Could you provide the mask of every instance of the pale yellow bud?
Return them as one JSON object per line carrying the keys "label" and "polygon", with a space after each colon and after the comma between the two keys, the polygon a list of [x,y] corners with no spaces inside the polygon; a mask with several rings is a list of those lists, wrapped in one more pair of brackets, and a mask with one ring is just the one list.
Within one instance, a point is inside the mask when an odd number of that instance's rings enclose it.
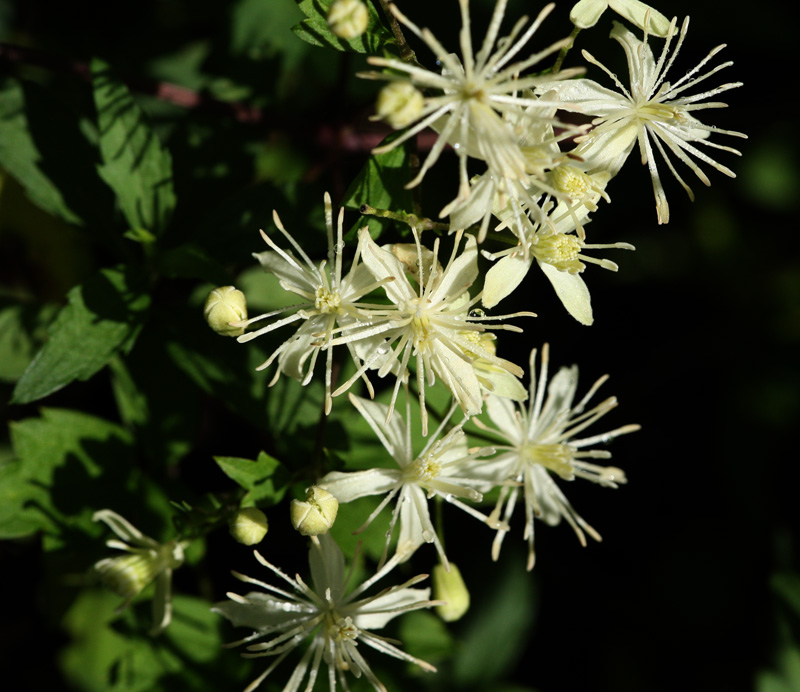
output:
{"label": "pale yellow bud", "polygon": [[312,486],[306,490],[306,501],[293,500],[290,509],[291,520],[295,529],[303,535],[310,536],[315,536],[326,533],[332,527],[337,515],[339,503],[335,496],[329,492],[317,486]]}
{"label": "pale yellow bud", "polygon": [[367,27],[369,18],[368,10],[362,0],[335,0],[331,5],[327,17],[327,22],[330,29],[337,37],[347,40],[355,38],[363,34]]}
{"label": "pale yellow bud", "polygon": [[433,591],[434,599],[447,602],[443,605],[436,606],[437,613],[445,622],[451,622],[459,619],[469,610],[470,600],[469,593],[458,568],[454,563],[449,562],[449,573],[443,564],[434,565],[432,576]]}
{"label": "pale yellow bud", "polygon": [[231,324],[247,319],[247,312],[246,299],[243,293],[232,286],[224,286],[215,289],[210,292],[205,302],[204,309],[204,317],[211,328],[219,334],[225,336],[236,337],[244,333],[244,327],[231,326]]}
{"label": "pale yellow bud", "polygon": [[403,81],[398,81],[390,83],[381,90],[378,97],[376,107],[377,115],[395,129],[400,129],[410,124],[418,119],[423,111],[424,99],[422,93],[409,82]]}
{"label": "pale yellow bud", "polygon": [[95,568],[105,586],[118,595],[129,600],[139,593],[160,574],[168,569],[175,569],[181,565],[184,558],[183,545],[176,541],[172,541],[153,549],[139,548],[132,548],[130,553],[116,557],[104,559],[95,564]]}
{"label": "pale yellow bud", "polygon": [[231,536],[239,543],[250,546],[260,543],[268,531],[268,523],[267,518],[263,512],[254,507],[248,507],[239,510],[229,521],[229,528]]}

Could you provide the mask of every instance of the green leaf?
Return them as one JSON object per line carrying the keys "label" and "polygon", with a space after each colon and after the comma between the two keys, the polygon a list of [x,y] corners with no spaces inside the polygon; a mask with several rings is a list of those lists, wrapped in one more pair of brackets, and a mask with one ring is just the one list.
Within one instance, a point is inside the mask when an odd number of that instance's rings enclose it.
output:
{"label": "green leaf", "polygon": [[[527,631],[531,626],[535,612],[533,585],[529,573],[525,571],[523,560],[512,562],[508,555],[505,560],[506,569],[492,572],[497,582],[484,590],[480,602],[474,606],[465,623],[467,627],[462,633],[461,644],[454,662],[454,679],[459,687],[491,683],[492,687],[505,676],[525,648]],[[503,642],[503,646],[487,646],[487,642]]]}
{"label": "green leaf", "polygon": [[14,389],[12,403],[29,403],[53,393],[76,379],[87,380],[107,364],[117,352],[130,349],[147,314],[151,299],[144,291],[141,279],[119,269],[104,269],[84,284],[71,290],[68,295],[68,305],[63,308],[48,330],[48,340],[25,371]]}
{"label": "green leaf", "polygon": [[217,260],[198,245],[194,243],[184,243],[161,254],[158,258],[158,269],[160,274],[172,278],[182,278],[203,279],[217,285],[231,284],[231,277]]}
{"label": "green leaf", "polygon": [[31,201],[45,211],[78,226],[88,220],[102,217],[105,209],[111,210],[110,196],[98,178],[95,169],[97,154],[81,131],[79,119],[39,85],[6,77],[0,80],[0,165],[22,185]]}
{"label": "green leaf", "polygon": [[800,575],[789,572],[774,573],[771,579],[771,586],[774,592],[782,598],[785,604],[790,607],[796,617],[800,617]]}
{"label": "green leaf", "polygon": [[0,380],[11,382],[17,381],[31,361],[36,351],[45,337],[46,327],[52,320],[58,310],[58,306],[51,304],[37,306],[13,304],[0,308]]}
{"label": "green leaf", "polygon": [[79,528],[85,533],[99,533],[100,529],[90,520],[94,511],[107,506],[116,492],[128,494],[138,481],[138,474],[132,474],[132,439],[124,429],[107,421],[80,412],[58,409],[42,409],[41,417],[10,423],[11,436],[16,458],[0,467],[0,538],[26,535],[41,529],[60,536],[71,529]]}
{"label": "green leaf", "polygon": [[404,644],[404,648],[406,652],[429,662],[434,663],[452,655],[455,644],[453,637],[441,619],[430,612],[417,611],[406,614],[400,621],[400,628],[399,637]]}
{"label": "green leaf", "polygon": [[[411,212],[413,208],[412,192],[404,188],[412,177],[409,166],[410,156],[405,143],[385,153],[370,156],[365,165],[351,184],[344,196],[343,206],[359,210],[364,203],[380,210],[390,210],[394,212]],[[350,239],[354,234],[354,230],[368,225],[373,239],[377,238],[394,223],[389,219],[364,215],[347,235],[345,239]],[[384,143],[392,140],[388,137]]]}
{"label": "green leaf", "polygon": [[355,38],[347,40],[337,37],[330,29],[327,22],[327,14],[333,0],[300,0],[298,5],[307,18],[291,29],[298,37],[315,46],[330,47],[340,51],[348,51],[371,54],[382,54],[396,43],[391,33],[382,23],[380,17],[372,4],[369,0],[365,2],[369,15],[367,27],[363,34]]}
{"label": "green leaf", "polygon": [[210,691],[233,686],[240,689],[251,672],[239,657],[224,649],[219,629],[220,618],[211,612],[209,603],[201,599],[178,595],[174,596],[172,622],[161,636],[154,638],[142,635],[149,625],[149,603],[143,603],[128,609],[120,615],[114,613],[120,599],[113,594],[98,590],[86,590],[80,594],[64,617],[63,626],[71,634],[72,642],[60,655],[60,666],[71,687],[89,692],[157,692],[161,690]]}
{"label": "green leaf", "polygon": [[128,224],[138,231],[145,230],[158,235],[166,229],[175,205],[171,156],[151,128],[144,113],[135,102],[126,86],[113,75],[106,63],[95,58],[92,62],[94,97],[98,118],[100,150],[104,164],[99,168],[100,175],[115,193]]}
{"label": "green leaf", "polygon": [[261,451],[256,461],[233,457],[213,457],[223,472],[243,488],[248,491],[241,502],[241,506],[253,506],[257,504],[277,504],[282,498],[286,491],[289,478],[285,469],[280,462]]}

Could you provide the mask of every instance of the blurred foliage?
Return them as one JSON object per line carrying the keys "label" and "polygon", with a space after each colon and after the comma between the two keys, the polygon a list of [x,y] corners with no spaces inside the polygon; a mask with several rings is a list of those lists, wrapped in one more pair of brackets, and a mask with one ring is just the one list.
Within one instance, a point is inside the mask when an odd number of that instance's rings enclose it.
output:
{"label": "blurred foliage", "polygon": [[[39,0],[0,0],[0,405],[9,425],[0,442],[0,554],[9,601],[0,633],[4,670],[26,667],[14,690],[240,690],[265,668],[221,646],[241,636],[208,609],[234,586],[231,568],[257,577],[251,552],[227,538],[226,518],[240,506],[258,505],[268,515],[271,529],[260,550],[289,574],[307,575],[305,545],[289,526],[286,503],[328,470],[392,465],[382,445],[342,397],[322,419],[323,388],[255,370],[289,335],[278,330],[244,346],[217,336],[202,323],[202,303],[211,287],[233,283],[246,291],[254,315],[292,304],[250,256],[265,249],[257,230],[273,231],[272,210],[310,255],[324,257],[323,190],[344,208],[348,247],[365,224],[374,238],[398,239],[409,229],[389,218],[357,214],[361,205],[434,217],[455,189],[454,158],[447,153],[421,193],[403,188],[418,153],[410,142],[378,156],[369,152],[391,133],[370,120],[376,83],[355,79],[368,54],[395,55],[398,47],[378,3],[370,7],[370,33],[347,42],[330,34],[323,17],[331,0],[266,0],[50,3]],[[589,270],[597,321],[589,331],[567,317],[540,276],[508,311],[535,309],[540,318],[524,334],[503,343],[503,356],[523,363],[530,348],[550,340],[558,365],[578,362],[590,380],[608,371],[631,421],[644,425],[637,440],[618,440],[613,451],[631,486],[614,493],[575,486],[569,496],[606,540],[581,551],[566,527],[540,532],[535,574],[525,573],[522,536],[512,534],[498,564],[490,562],[491,531],[470,520],[445,534],[472,594],[472,611],[448,628],[431,612],[410,613],[385,632],[440,669],[432,676],[387,657],[370,659],[387,688],[508,692],[723,690],[800,691],[800,579],[791,537],[797,527],[795,485],[786,481],[800,409],[800,265],[794,228],[800,193],[797,134],[789,115],[752,96],[786,91],[753,55],[782,66],[793,43],[788,20],[755,32],[737,13],[675,0],[672,11],[694,17],[680,63],[693,64],[723,40],[745,88],[732,95],[724,127],[749,133],[735,182],[717,176],[692,207],[667,180],[674,222],[656,227],[649,181],[633,166],[608,187],[613,203],[590,226],[600,236],[637,245],[616,276]],[[108,533],[91,515],[108,506],[152,537],[192,539],[185,566],[175,572],[174,621],[160,638],[148,638],[150,589],[119,614],[120,598],[98,588],[90,567],[107,554]],[[380,501],[364,497],[340,515],[334,534],[361,574],[382,555],[391,512],[387,507],[364,534],[353,535]],[[402,9],[451,46],[458,40],[457,2],[406,0]],[[541,29],[551,40],[569,34],[568,4],[559,7]],[[579,36],[593,55],[607,59],[606,16],[597,30]],[[397,570],[397,582],[430,567],[432,548]],[[472,0],[473,24],[479,34],[490,16],[493,0]],[[509,0],[509,17],[539,11],[522,0]],[[447,409],[436,389],[429,394],[434,417]],[[431,62],[426,48],[413,38],[420,62]],[[442,508],[444,527],[456,526],[450,507]],[[35,649],[39,664],[23,664]]]}

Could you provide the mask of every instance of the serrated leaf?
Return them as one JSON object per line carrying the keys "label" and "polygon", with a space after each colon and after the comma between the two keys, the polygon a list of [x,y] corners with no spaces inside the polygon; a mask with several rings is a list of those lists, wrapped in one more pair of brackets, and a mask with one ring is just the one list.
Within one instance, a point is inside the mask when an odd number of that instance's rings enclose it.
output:
{"label": "serrated leaf", "polygon": [[71,290],[68,295],[68,305],[62,309],[48,330],[48,340],[27,368],[14,389],[12,403],[29,403],[53,393],[76,379],[87,380],[107,364],[112,357],[121,350],[130,348],[146,317],[151,298],[144,291],[141,279],[129,272],[114,268],[102,270],[82,285]]}
{"label": "serrated leaf", "polygon": [[139,477],[132,472],[132,439],[127,431],[112,423],[80,412],[60,409],[42,409],[41,416],[10,424],[11,437],[16,457],[0,468],[0,537],[14,537],[29,534],[40,529],[59,535],[80,526],[85,532],[98,532],[91,519],[94,510],[108,506],[117,490],[121,494],[132,490]]}
{"label": "serrated leaf", "polygon": [[329,47],[342,51],[350,51],[369,54],[382,54],[396,43],[391,33],[383,24],[378,14],[370,0],[365,2],[369,15],[367,27],[364,33],[354,39],[343,39],[336,36],[330,29],[327,22],[327,14],[333,0],[300,0],[298,7],[308,17],[291,29],[298,37],[315,46]]}
{"label": "serrated leaf", "polygon": [[[409,170],[410,156],[404,144],[384,153],[370,156],[366,164],[353,181],[345,194],[342,206],[358,210],[364,204],[383,210],[412,212],[413,208],[412,192],[404,188],[412,177]],[[376,239],[394,222],[388,219],[364,215],[347,235],[346,240],[354,235],[354,230],[368,225],[373,239]]]}
{"label": "serrated leaf", "polygon": [[271,505],[279,502],[282,498],[286,491],[289,478],[286,470],[280,462],[261,451],[256,461],[234,457],[213,457],[223,472],[243,488],[248,491],[242,501],[241,506],[253,506],[258,503]]}
{"label": "serrated leaf", "polygon": [[114,76],[106,63],[95,58],[91,64],[93,78],[94,96],[98,119],[100,152],[104,163],[99,168],[100,175],[115,193],[128,224],[134,229],[142,229],[158,235],[166,229],[175,205],[171,156],[151,128],[144,113],[133,99],[127,87]]}
{"label": "serrated leaf", "polygon": [[30,362],[45,336],[46,325],[50,323],[58,310],[58,306],[51,304],[42,306],[20,305],[9,305],[0,309],[0,380],[13,382],[19,379]]}
{"label": "serrated leaf", "polygon": [[60,664],[66,678],[74,688],[90,692],[157,692],[161,690],[209,691],[221,689],[232,684],[239,687],[249,674],[249,668],[223,648],[218,616],[211,612],[209,603],[201,599],[178,595],[173,597],[173,614],[171,624],[161,636],[154,638],[141,635],[148,628],[149,604],[135,606],[118,615],[114,610],[119,604],[119,597],[101,590],[86,590],[79,595],[66,614],[63,624],[74,641],[61,653]]}
{"label": "serrated leaf", "polygon": [[39,85],[7,77],[0,80],[0,165],[22,185],[31,201],[46,212],[78,225],[99,216],[98,210],[110,209],[110,196],[97,177],[95,167],[96,153],[81,131],[78,117],[70,112]]}

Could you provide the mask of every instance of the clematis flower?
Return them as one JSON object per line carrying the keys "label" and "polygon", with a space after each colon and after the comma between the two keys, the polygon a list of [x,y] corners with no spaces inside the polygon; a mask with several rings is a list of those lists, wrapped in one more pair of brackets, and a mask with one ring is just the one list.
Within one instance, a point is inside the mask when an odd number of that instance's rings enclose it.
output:
{"label": "clematis flower", "polygon": [[706,125],[696,118],[694,113],[700,110],[726,107],[725,103],[705,101],[711,97],[740,86],[742,82],[728,83],[694,95],[685,95],[688,90],[732,64],[727,61],[702,73],[705,66],[725,45],[717,46],[695,67],[672,84],[665,78],[684,41],[690,23],[686,17],[673,48],[676,32],[675,19],[670,25],[663,50],[657,62],[649,45],[646,30],[642,42],[620,23],[615,22],[610,36],[618,41],[626,53],[631,84],[630,91],[621,83],[614,73],[584,50],[583,55],[586,60],[602,69],[614,82],[621,93],[616,93],[588,79],[566,81],[549,85],[565,102],[564,108],[596,116],[591,131],[575,139],[580,144],[572,153],[590,164],[589,172],[604,170],[615,176],[638,141],[643,166],[648,165],[653,185],[659,223],[668,223],[669,209],[653,151],[654,144],[671,172],[693,200],[693,192],[674,166],[669,154],[680,160],[706,185],[711,185],[708,177],[695,160],[709,165],[731,178],[736,175],[699,148],[707,147],[741,155],[738,150],[710,141],[710,135],[717,134],[746,138],[742,133]]}
{"label": "clematis flower", "polygon": [[[374,72],[364,73],[362,77],[410,83],[418,89],[435,90],[435,94],[426,97],[413,126],[391,142],[374,149],[373,154],[388,151],[430,126],[439,131],[439,137],[409,187],[417,185],[438,159],[446,144],[452,144],[459,157],[459,193],[454,203],[466,201],[470,194],[467,170],[467,156],[485,160],[495,180],[524,180],[526,173],[525,157],[503,117],[507,113],[533,121],[538,117],[536,109],[546,105],[541,100],[520,95],[555,78],[551,75],[521,76],[524,72],[569,43],[569,38],[557,42],[523,60],[511,62],[530,40],[554,5],[548,4],[525,30],[527,16],[520,19],[507,37],[497,40],[508,0],[498,0],[481,47],[476,55],[473,51],[468,0],[459,0],[462,22],[460,36],[461,58],[444,48],[428,29],[421,29],[392,4],[390,8],[395,17],[430,48],[442,68],[441,72],[430,71],[414,63],[374,56],[367,58],[370,65],[392,69],[394,74]],[[582,73],[582,68],[558,72],[559,80]]]}
{"label": "clematis flower", "polygon": [[[359,233],[359,246],[363,263],[391,301],[393,309],[387,312],[380,325],[369,330],[370,337],[381,335],[384,343],[375,349],[384,359],[378,371],[378,377],[384,377],[390,372],[396,373],[396,383],[387,415],[391,417],[396,399],[410,360],[414,357],[422,417],[423,434],[427,435],[427,412],[425,406],[425,388],[434,384],[438,378],[444,382],[466,415],[473,415],[481,411],[483,400],[480,374],[476,372],[475,361],[481,360],[519,377],[523,372],[518,366],[497,356],[478,340],[467,338],[467,332],[482,333],[489,329],[488,322],[497,322],[514,316],[534,316],[527,312],[491,317],[471,311],[472,306],[480,300],[480,293],[471,299],[467,291],[478,276],[477,245],[474,237],[468,236],[462,252],[458,253],[462,233],[457,234],[450,259],[443,271],[438,262],[439,238],[435,242],[432,254],[422,247],[415,233],[416,276],[408,276],[406,264],[393,253],[390,247],[381,248],[372,240],[366,228]],[[367,357],[364,366],[335,392],[334,396],[345,390],[374,363]],[[498,323],[491,328],[522,332],[519,327]],[[331,341],[332,346],[349,338],[345,336]]]}
{"label": "clematis flower", "polygon": [[[553,478],[557,476],[566,481],[582,478],[613,489],[627,480],[620,468],[600,466],[587,460],[611,458],[611,452],[604,450],[587,448],[639,429],[639,425],[626,425],[608,432],[582,437],[577,437],[617,405],[616,398],[610,397],[587,410],[587,405],[608,376],[601,377],[577,404],[573,403],[577,389],[578,367],[562,368],[547,385],[549,350],[546,343],[542,350],[541,368],[537,382],[535,370],[537,350],[532,350],[530,357],[530,386],[528,407],[520,407],[506,399],[489,395],[487,402],[487,412],[495,427],[481,426],[499,437],[504,443],[495,445],[500,454],[495,458],[483,462],[474,469],[484,478],[512,482],[503,486],[491,518],[506,523],[510,521],[521,492],[524,500],[526,520],[524,535],[529,544],[528,571],[534,567],[534,517],[556,526],[563,518],[570,524],[582,545],[586,545],[585,532],[597,541],[601,536],[577,514]],[[507,528],[502,525],[498,530],[492,548],[492,558],[497,561]]]}
{"label": "clematis flower", "polygon": [[573,7],[570,13],[570,19],[578,28],[585,29],[594,26],[604,12],[609,8],[642,30],[647,29],[649,33],[662,37],[666,36],[669,30],[670,22],[666,17],[640,0],[580,0]]}
{"label": "clematis flower", "polygon": [[[251,592],[244,596],[228,592],[229,601],[216,604],[212,609],[236,625],[254,629],[252,634],[230,645],[246,644],[246,658],[271,657],[275,659],[262,674],[247,687],[245,692],[255,690],[295,648],[310,639],[310,644],[283,689],[287,692],[313,689],[323,660],[326,664],[329,689],[334,692],[338,682],[342,689],[349,690],[345,675],[348,671],[358,678],[363,675],[376,691],[387,692],[363,655],[368,647],[398,659],[413,663],[430,672],[436,672],[433,666],[402,651],[390,640],[374,633],[400,614],[437,605],[437,601],[429,600],[430,589],[410,588],[428,576],[419,575],[398,586],[389,587],[372,596],[362,595],[397,566],[398,559],[389,560],[377,573],[355,588],[348,590],[352,571],[346,572],[342,552],[329,533],[312,539],[309,560],[312,581],[310,587],[298,575],[293,579],[254,551],[257,561],[289,586],[289,590],[234,572],[241,581],[261,587],[265,592]],[[307,675],[308,681],[306,687],[300,687]]]}
{"label": "clematis flower", "polygon": [[171,598],[171,587],[172,571],[184,563],[184,551],[189,542],[174,540],[162,544],[144,535],[124,518],[109,508],[95,512],[92,520],[104,522],[122,541],[113,539],[106,542],[107,547],[125,551],[126,555],[100,560],[93,566],[106,586],[125,599],[118,612],[127,607],[131,602],[148,584],[155,581],[155,592],[152,602],[153,624],[149,634],[156,636],[170,624],[172,611]]}
{"label": "clematis flower", "polygon": [[487,491],[493,486],[484,479],[473,477],[464,470],[474,459],[493,453],[492,447],[468,449],[466,438],[462,430],[463,421],[441,436],[455,408],[454,406],[419,454],[414,453],[411,440],[411,415],[408,409],[405,422],[397,415],[387,420],[388,407],[380,403],[362,399],[350,394],[350,400],[368,423],[396,463],[398,468],[374,468],[366,471],[344,472],[330,472],[319,482],[319,486],[329,491],[342,503],[373,495],[386,495],[358,532],[363,531],[393,499],[396,503],[386,540],[385,558],[394,528],[399,518],[400,528],[396,555],[402,560],[408,559],[418,547],[426,543],[433,543],[443,564],[448,565],[444,549],[431,520],[428,505],[428,500],[438,496],[495,529],[501,525],[461,500],[482,501],[482,491]]}
{"label": "clematis flower", "polygon": [[492,308],[515,289],[523,280],[535,260],[554,288],[559,299],[570,314],[582,324],[590,325],[594,322],[590,293],[581,275],[586,267],[586,263],[596,264],[608,270],[617,271],[619,265],[605,258],[599,259],[587,254],[587,250],[623,249],[634,250],[634,246],[623,242],[596,244],[586,243],[583,223],[588,223],[587,215],[603,190],[576,204],[561,201],[555,207],[549,202],[550,209],[544,223],[528,221],[519,243],[516,247],[494,253],[483,252],[484,256],[495,262],[486,274],[483,295],[484,307]]}
{"label": "clematis flower", "polygon": [[[328,245],[328,258],[316,265],[291,235],[285,230],[277,212],[273,212],[274,223],[283,236],[287,239],[299,258],[292,251],[280,248],[268,235],[261,231],[262,238],[272,250],[254,254],[266,271],[277,277],[282,288],[299,296],[304,302],[237,322],[233,326],[243,327],[290,312],[289,316],[271,322],[266,326],[238,337],[240,344],[289,324],[302,321],[293,337],[285,341],[257,370],[265,369],[278,359],[278,368],[270,384],[276,384],[281,372],[301,381],[305,386],[311,380],[316,361],[321,351],[327,351],[325,375],[326,413],[330,412],[332,401],[332,350],[334,335],[346,330],[349,337],[337,339],[337,343],[347,343],[350,353],[357,365],[362,364],[351,343],[365,336],[365,328],[386,319],[384,306],[361,302],[363,297],[391,279],[375,280],[365,266],[360,264],[358,249],[349,273],[343,275],[343,208],[339,214],[337,224],[337,240],[335,246],[333,238],[333,216],[330,196],[326,193],[324,197]],[[364,378],[368,391],[372,391],[370,382]]]}

